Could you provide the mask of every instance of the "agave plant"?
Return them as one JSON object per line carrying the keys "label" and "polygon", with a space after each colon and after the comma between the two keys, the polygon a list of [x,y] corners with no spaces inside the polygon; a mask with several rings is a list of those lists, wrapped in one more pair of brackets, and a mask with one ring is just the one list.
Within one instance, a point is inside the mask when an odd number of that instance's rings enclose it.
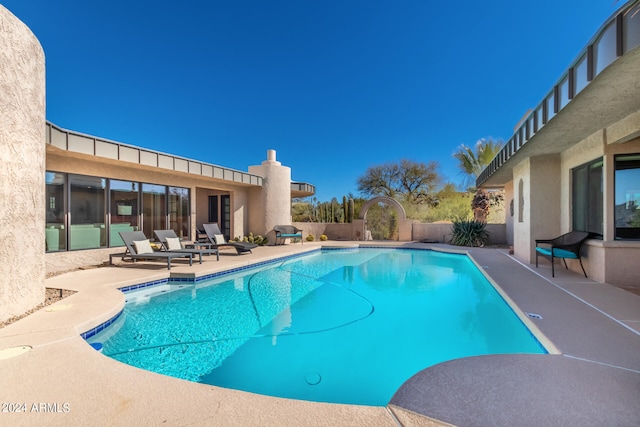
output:
{"label": "agave plant", "polygon": [[452,226],[452,235],[451,244],[459,246],[480,247],[485,245],[489,238],[489,234],[485,227],[487,225],[483,222],[474,220],[460,220],[454,222]]}

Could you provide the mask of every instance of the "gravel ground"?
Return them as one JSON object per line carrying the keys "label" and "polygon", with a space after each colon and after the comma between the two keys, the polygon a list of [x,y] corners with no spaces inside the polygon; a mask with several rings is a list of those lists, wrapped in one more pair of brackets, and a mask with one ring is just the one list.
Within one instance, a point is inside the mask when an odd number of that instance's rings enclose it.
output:
{"label": "gravel ground", "polygon": [[29,315],[34,312],[39,310],[47,306],[65,298],[75,293],[75,291],[66,290],[62,289],[46,288],[45,297],[45,301],[32,309],[22,314],[8,319],[4,321],[0,322],[0,329],[8,325]]}

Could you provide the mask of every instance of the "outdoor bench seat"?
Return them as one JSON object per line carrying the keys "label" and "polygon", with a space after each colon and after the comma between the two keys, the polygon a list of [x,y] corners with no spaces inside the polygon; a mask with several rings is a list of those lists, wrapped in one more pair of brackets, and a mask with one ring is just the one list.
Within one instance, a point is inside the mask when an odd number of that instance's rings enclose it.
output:
{"label": "outdoor bench seat", "polygon": [[276,245],[280,244],[284,244],[285,239],[289,238],[294,239],[299,238],[302,244],[303,241],[302,236],[302,230],[292,225],[279,225],[274,227],[274,229],[276,236]]}

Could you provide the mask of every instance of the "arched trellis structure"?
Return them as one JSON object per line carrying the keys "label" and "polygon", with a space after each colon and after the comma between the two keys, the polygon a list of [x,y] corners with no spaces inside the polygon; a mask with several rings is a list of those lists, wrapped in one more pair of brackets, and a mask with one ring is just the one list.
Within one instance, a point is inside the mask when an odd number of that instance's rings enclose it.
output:
{"label": "arched trellis structure", "polygon": [[412,220],[408,220],[406,217],[406,213],[402,205],[396,200],[390,197],[381,196],[379,197],[375,197],[364,203],[360,211],[358,219],[354,219],[353,224],[356,240],[367,239],[366,227],[365,222],[367,212],[371,206],[379,203],[383,203],[391,207],[397,212],[398,218],[398,241],[410,241],[412,236]]}
{"label": "arched trellis structure", "polygon": [[402,205],[396,200],[390,197],[384,196],[376,197],[371,199],[364,203],[360,211],[359,219],[365,219],[368,209],[372,206],[378,203],[383,203],[388,205],[392,207],[397,212],[399,220],[406,220],[406,213]]}

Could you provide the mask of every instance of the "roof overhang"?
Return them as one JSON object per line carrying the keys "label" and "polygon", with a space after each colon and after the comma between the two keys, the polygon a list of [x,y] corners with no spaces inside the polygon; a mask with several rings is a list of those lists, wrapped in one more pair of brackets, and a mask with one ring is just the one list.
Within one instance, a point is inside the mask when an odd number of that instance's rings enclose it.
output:
{"label": "roof overhang", "polygon": [[156,169],[168,173],[187,174],[196,177],[233,185],[262,187],[263,178],[260,176],[199,161],[117,142],[63,129],[47,121],[46,142],[48,151],[57,152],[66,152],[66,157],[91,159],[110,164],[118,164],[145,169]]}
{"label": "roof overhang", "polygon": [[293,198],[308,197],[314,195],[316,191],[315,186],[307,183],[297,182],[291,182],[291,197]]}
{"label": "roof overhang", "polygon": [[[629,116],[640,111],[640,46],[636,46],[616,59],[603,70],[550,119],[527,139],[521,127],[487,168],[481,173],[476,182],[477,187],[501,187],[512,180],[514,166],[527,158],[535,156],[559,154],[598,131],[604,129]],[[585,50],[585,52],[612,21],[614,17],[604,25]],[[552,90],[557,92],[562,81],[573,68],[570,68],[562,77],[559,82]]]}

